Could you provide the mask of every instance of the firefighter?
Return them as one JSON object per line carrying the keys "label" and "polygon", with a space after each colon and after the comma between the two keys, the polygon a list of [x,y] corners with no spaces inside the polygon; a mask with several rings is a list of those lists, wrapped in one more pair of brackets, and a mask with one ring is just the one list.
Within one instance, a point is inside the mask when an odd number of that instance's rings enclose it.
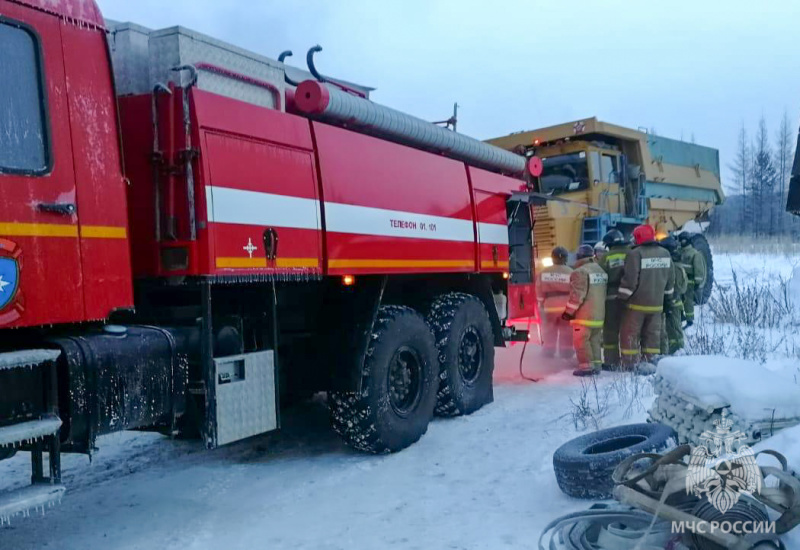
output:
{"label": "firefighter", "polygon": [[661,327],[662,315],[665,303],[671,304],[674,291],[674,278],[670,253],[656,243],[654,228],[649,225],[640,225],[633,232],[635,245],[629,253],[625,261],[623,277],[619,288],[618,297],[626,303],[620,333],[620,350],[622,357],[623,366],[633,369],[638,366],[642,359],[646,362],[651,362],[654,356],[660,354]]}
{"label": "firefighter", "polygon": [[542,315],[542,325],[543,348],[545,356],[554,357],[557,350],[562,357],[568,358],[572,356],[573,352],[569,325],[561,319],[566,306],[570,291],[570,276],[573,270],[567,265],[568,253],[566,248],[557,245],[550,254],[554,265],[542,269],[537,275],[537,288],[541,299],[540,308]]}
{"label": "firefighter", "polygon": [[674,300],[669,303],[665,303],[665,309],[662,319],[662,337],[661,350],[662,354],[673,354],[684,346],[684,333],[681,325],[683,310],[683,305],[681,298],[686,291],[687,285],[687,278],[680,262],[680,249],[678,241],[672,235],[660,240],[660,245],[670,252],[674,277]]}
{"label": "firefighter", "polygon": [[608,251],[608,247],[605,242],[601,240],[594,245],[595,260],[599,264],[605,255]]}
{"label": "firefighter", "polygon": [[602,257],[598,259],[598,263],[608,275],[608,283],[605,308],[605,317],[603,329],[603,368],[612,370],[620,367],[619,347],[619,333],[623,310],[623,302],[618,299],[618,289],[622,278],[625,260],[630,250],[630,246],[623,235],[619,230],[611,229],[603,238],[603,243],[607,246],[607,251]]}
{"label": "firefighter", "polygon": [[683,308],[688,327],[693,325],[694,319],[694,307],[696,299],[702,291],[705,284],[706,274],[706,264],[703,255],[693,247],[690,237],[686,234],[681,234],[678,238],[681,247],[680,256],[680,261],[686,274],[688,283],[686,292],[683,297]]}
{"label": "firefighter", "polygon": [[601,371],[602,357],[601,351],[602,333],[605,312],[606,290],[608,278],[607,273],[594,261],[594,249],[589,245],[580,245],[576,255],[576,267],[570,277],[570,296],[562,317],[564,321],[569,321],[573,330],[573,342],[578,360],[578,369],[572,373],[576,376],[588,376],[597,374]]}

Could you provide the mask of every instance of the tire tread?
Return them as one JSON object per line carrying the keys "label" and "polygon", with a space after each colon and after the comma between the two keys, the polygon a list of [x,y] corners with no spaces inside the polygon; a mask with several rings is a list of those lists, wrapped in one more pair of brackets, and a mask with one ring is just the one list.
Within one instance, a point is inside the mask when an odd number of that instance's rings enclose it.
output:
{"label": "tire tread", "polygon": [[[332,428],[350,446],[361,451],[376,454],[389,453],[399,449],[392,449],[382,439],[376,427],[376,411],[370,398],[367,381],[370,375],[373,352],[385,336],[389,327],[404,317],[411,317],[424,321],[423,317],[410,307],[390,305],[380,307],[366,351],[361,374],[362,382],[362,392],[329,392],[329,404]],[[414,442],[426,432],[424,430]]]}

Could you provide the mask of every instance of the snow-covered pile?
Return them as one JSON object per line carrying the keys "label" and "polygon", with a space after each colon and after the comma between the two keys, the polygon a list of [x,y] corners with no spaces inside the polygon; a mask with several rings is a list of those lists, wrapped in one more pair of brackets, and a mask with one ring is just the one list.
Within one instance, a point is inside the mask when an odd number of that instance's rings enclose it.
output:
{"label": "snow-covered pile", "polygon": [[677,432],[681,443],[699,444],[701,433],[715,428],[714,422],[724,409],[733,423],[733,429],[744,432],[747,438],[746,443],[751,444],[768,437],[780,430],[800,423],[800,388],[791,381],[768,370],[755,362],[718,356],[685,356],[666,358],[660,361],[654,382],[654,389],[658,396],[650,411],[650,420],[670,425]]}

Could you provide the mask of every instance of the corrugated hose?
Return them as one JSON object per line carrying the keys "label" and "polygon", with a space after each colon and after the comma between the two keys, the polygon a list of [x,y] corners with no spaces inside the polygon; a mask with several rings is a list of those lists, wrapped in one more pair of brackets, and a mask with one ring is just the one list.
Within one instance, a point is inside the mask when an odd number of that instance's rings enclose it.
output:
{"label": "corrugated hose", "polygon": [[[615,497],[637,505],[639,499],[630,500],[624,492],[634,490],[647,497],[658,514],[662,506],[666,517],[692,517],[699,521],[762,522],[769,521],[767,507],[781,514],[776,522],[775,534],[764,538],[750,535],[726,538],[726,547],[761,549],[786,549],[777,536],[787,532],[800,522],[800,481],[789,468],[785,457],[774,451],[766,450],[756,454],[770,455],[779,461],[780,467],[760,466],[762,490],[752,496],[742,495],[734,506],[723,515],[704,498],[699,498],[685,494],[686,465],[682,460],[690,451],[689,446],[681,446],[664,455],[648,454],[634,455],[623,461],[614,472],[614,481],[622,492],[615,491]],[[724,546],[695,533],[673,534],[671,521],[630,505],[615,502],[594,504],[589,510],[568,514],[549,523],[539,538],[538,550],[720,550]],[[762,483],[768,476],[779,480],[778,488]],[[643,460],[651,460],[650,466],[643,469],[639,466]],[[666,514],[667,509],[673,510],[672,514]]]}

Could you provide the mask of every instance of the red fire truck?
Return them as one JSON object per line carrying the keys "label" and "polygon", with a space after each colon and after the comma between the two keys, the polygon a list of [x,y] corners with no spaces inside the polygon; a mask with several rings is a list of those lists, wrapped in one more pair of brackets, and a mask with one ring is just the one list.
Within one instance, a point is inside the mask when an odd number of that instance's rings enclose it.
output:
{"label": "red fire truck", "polygon": [[433,415],[469,414],[492,400],[493,348],[525,335],[514,331],[508,319],[536,316],[529,196],[532,161],[369,101],[369,89],[322,76],[313,65],[314,48],[308,54],[310,74],[263,57],[179,27],[157,31],[105,21],[93,0],[0,0],[0,429],[0,460],[22,450],[32,453],[32,486],[0,497],[0,519],[61,497],[60,452],[92,453],[98,436],[119,430],[144,429],[201,437],[209,449],[279,428],[281,404],[321,391],[327,392],[333,428],[354,448],[377,453],[398,451],[420,439]]}

